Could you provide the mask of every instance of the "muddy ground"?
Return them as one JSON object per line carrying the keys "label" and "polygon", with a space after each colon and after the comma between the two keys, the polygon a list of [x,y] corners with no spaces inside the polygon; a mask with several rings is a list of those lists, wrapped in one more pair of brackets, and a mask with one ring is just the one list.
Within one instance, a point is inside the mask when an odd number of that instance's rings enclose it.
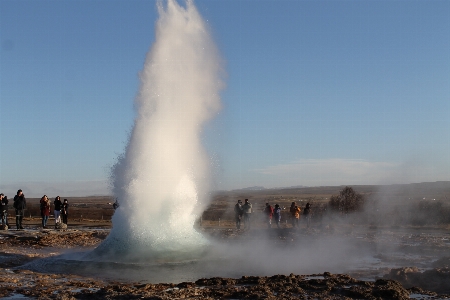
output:
{"label": "muddy ground", "polygon": [[[256,299],[434,299],[450,299],[450,255],[436,262],[433,268],[425,270],[414,266],[381,270],[386,274],[370,280],[357,280],[358,274],[332,274],[327,272],[319,274],[273,274],[273,276],[247,276],[243,273],[241,278],[200,278],[193,282],[161,283],[133,282],[120,282],[99,278],[93,278],[70,274],[53,274],[34,272],[23,266],[27,263],[42,258],[56,256],[70,250],[95,248],[109,233],[107,223],[84,221],[66,230],[40,229],[35,220],[25,220],[26,229],[18,231],[14,229],[0,232],[0,297],[16,299],[23,297],[37,299]],[[350,232],[348,228],[336,228],[330,233],[330,228],[313,228],[309,230],[294,230],[284,227],[271,237],[279,243],[291,243],[303,236],[322,234],[347,234],[360,235],[355,228]],[[246,235],[257,235],[261,229],[256,228],[251,231],[237,230],[222,222],[220,227],[216,224],[208,223],[201,229],[203,233],[213,239],[227,239],[231,242],[237,242]],[[422,242],[439,251],[446,251],[446,243],[441,234],[448,234],[448,230],[435,229],[431,230],[440,234],[418,235],[408,239],[408,243]],[[370,235],[365,239],[370,243]],[[400,236],[392,236],[394,240]]]}
{"label": "muddy ground", "polygon": [[[372,251],[373,260],[363,263],[363,268],[350,270],[337,275],[327,272],[317,274],[273,274],[265,276],[244,273],[234,278],[198,278],[190,282],[152,282],[144,281],[127,282],[96,276],[83,276],[70,272],[39,272],[27,265],[74,251],[86,251],[94,248],[106,238],[112,225],[111,218],[114,212],[111,197],[68,198],[71,205],[68,230],[43,229],[40,224],[38,199],[29,199],[24,224],[25,230],[15,230],[14,220],[10,218],[12,226],[9,230],[0,230],[0,298],[8,299],[450,299],[450,225],[404,227],[393,224],[380,228],[376,226],[360,226],[349,223],[331,224],[315,218],[310,229],[306,229],[304,223],[299,230],[292,229],[290,224],[283,222],[281,229],[273,229],[269,235],[261,222],[249,230],[236,230],[232,221],[232,207],[237,199],[250,198],[256,210],[261,212],[266,201],[288,207],[292,200],[301,203],[312,202],[317,207],[339,191],[339,187],[328,188],[270,191],[240,191],[233,193],[218,194],[197,224],[198,230],[210,239],[230,243],[239,243],[250,238],[265,238],[280,247],[300,246],[302,241],[331,236],[343,237],[360,245],[364,248]],[[411,192],[417,199],[450,199],[450,186],[437,193],[435,185],[430,187],[420,185]],[[390,197],[410,197],[407,193],[399,193],[397,187]],[[366,194],[374,193],[372,186],[357,188]],[[395,247],[395,251],[383,250]],[[282,218],[286,220],[286,211]],[[50,219],[49,224],[55,221]]]}

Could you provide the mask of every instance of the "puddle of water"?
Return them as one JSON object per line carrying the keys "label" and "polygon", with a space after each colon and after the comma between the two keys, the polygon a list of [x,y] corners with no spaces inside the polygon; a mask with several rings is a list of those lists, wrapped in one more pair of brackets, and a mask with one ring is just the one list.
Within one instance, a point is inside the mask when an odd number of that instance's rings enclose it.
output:
{"label": "puddle of water", "polygon": [[10,296],[4,297],[1,299],[7,299],[5,300],[14,299],[32,299],[34,298],[30,298],[25,296],[21,294],[17,294],[15,293]]}
{"label": "puddle of water", "polygon": [[89,291],[94,293],[100,290],[100,288],[76,288],[78,289],[69,290],[73,293],[80,293],[84,291]]}
{"label": "puddle of water", "polygon": [[325,279],[325,277],[323,276],[307,276],[303,279],[308,280],[314,280],[321,279]]}
{"label": "puddle of water", "polygon": [[411,294],[410,295],[410,299],[416,299],[420,300],[424,299],[422,300],[429,299],[435,299],[434,296],[427,295],[415,293]]}

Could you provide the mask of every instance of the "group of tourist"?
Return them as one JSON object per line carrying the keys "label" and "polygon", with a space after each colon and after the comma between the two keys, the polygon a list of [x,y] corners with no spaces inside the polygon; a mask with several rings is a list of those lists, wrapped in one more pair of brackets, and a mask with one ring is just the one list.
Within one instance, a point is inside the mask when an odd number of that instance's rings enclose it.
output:
{"label": "group of tourist", "polygon": [[[68,210],[69,206],[67,198],[61,201],[60,196],[57,196],[53,202],[54,208],[55,228],[57,228],[59,224],[63,223],[67,225],[68,217]],[[40,208],[42,219],[42,224],[43,228],[47,228],[48,219],[50,215],[51,209],[51,204],[49,198],[45,194],[40,201]]]}
{"label": "group of tourist", "polygon": [[[292,227],[299,227],[299,223],[300,217],[302,213],[302,209],[293,202],[292,201],[290,208],[290,214],[292,223]],[[305,207],[303,211],[303,215],[305,216],[306,225],[308,229],[310,227],[311,209],[311,204],[308,202]]]}
{"label": "group of tourist", "polygon": [[241,225],[241,221],[243,221],[244,225],[244,229],[250,228],[251,217],[252,209],[252,204],[248,202],[250,201],[247,199],[245,199],[245,203],[243,205],[241,199],[240,201],[239,199],[234,208],[234,210],[236,218],[236,225],[237,229],[240,229]]}
{"label": "group of tourist", "polygon": [[[237,230],[241,228],[241,222],[244,222],[244,229],[249,229],[251,223],[252,205],[247,198],[243,205],[241,200],[238,200],[234,207],[236,226]],[[282,210],[279,204],[277,204],[273,207],[267,202],[263,211],[265,215],[265,219],[269,228],[273,227],[272,226],[272,220],[274,220],[278,228],[280,228],[281,218],[281,212]],[[291,222],[293,228],[299,227],[299,222],[302,211],[301,207],[297,206],[293,201],[289,210]],[[308,201],[303,211],[303,214],[305,218],[307,228],[311,227],[310,226],[311,210],[311,205]]]}
{"label": "group of tourist", "polygon": [[[13,200],[13,206],[15,210],[16,220],[16,226],[17,230],[24,229],[22,222],[23,221],[24,211],[26,207],[26,198],[21,189],[19,189]],[[2,228],[9,228],[8,217],[7,219],[8,213],[8,207],[9,201],[7,197],[2,193],[0,194],[1,212],[1,224]]]}
{"label": "group of tourist", "polygon": [[[53,202],[54,207],[55,227],[56,229],[62,223],[67,225],[68,215],[68,209],[69,205],[67,199],[61,200],[60,196],[57,196]],[[26,208],[27,202],[22,190],[20,188],[16,194],[13,201],[13,206],[15,210],[16,222],[16,230],[24,229],[23,225],[23,221],[24,211]],[[40,211],[42,219],[42,227],[47,229],[47,223],[50,215],[51,209],[51,204],[49,198],[45,194],[40,200]],[[8,222],[8,207],[9,201],[7,197],[2,192],[0,195],[1,211],[0,209],[1,217],[1,223],[2,229],[9,228],[10,226]]]}

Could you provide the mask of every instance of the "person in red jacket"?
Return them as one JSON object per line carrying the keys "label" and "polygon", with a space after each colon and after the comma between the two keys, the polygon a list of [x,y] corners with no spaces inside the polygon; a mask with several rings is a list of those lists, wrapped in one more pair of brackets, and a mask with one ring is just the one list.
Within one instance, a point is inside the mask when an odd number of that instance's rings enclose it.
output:
{"label": "person in red jacket", "polygon": [[42,224],[43,228],[47,228],[47,222],[50,215],[50,201],[47,196],[48,195],[45,195],[41,198],[40,203],[40,207],[42,220]]}
{"label": "person in red jacket", "polygon": [[266,220],[268,220],[268,227],[271,228],[272,217],[274,212],[274,210],[272,206],[268,203],[266,203],[266,208],[265,206],[264,212],[266,216]]}

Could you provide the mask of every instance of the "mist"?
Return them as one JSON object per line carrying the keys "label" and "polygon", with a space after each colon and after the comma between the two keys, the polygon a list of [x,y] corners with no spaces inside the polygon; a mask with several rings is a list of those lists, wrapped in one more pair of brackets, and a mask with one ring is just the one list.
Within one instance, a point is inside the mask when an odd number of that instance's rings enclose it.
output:
{"label": "mist", "polygon": [[[146,58],[140,77],[141,85],[135,101],[136,117],[126,148],[113,168],[111,178],[113,195],[118,199],[119,206],[112,219],[113,225],[111,232],[104,242],[84,259],[94,259],[98,262],[139,263],[145,278],[152,281],[167,264],[177,263],[176,272],[182,274],[171,279],[167,272],[162,281],[172,280],[177,281],[189,274],[194,277],[218,276],[267,275],[279,273],[312,273],[331,272],[344,273],[365,263],[379,253],[389,253],[381,249],[387,243],[368,238],[369,227],[355,229],[354,224],[375,225],[366,222],[375,218],[367,211],[349,215],[344,220],[326,213],[317,229],[311,230],[286,228],[280,229],[267,229],[255,228],[243,233],[236,239],[220,239],[195,227],[196,222],[210,201],[211,172],[208,155],[202,145],[202,134],[204,126],[221,108],[219,93],[223,87],[221,60],[208,28],[191,1],[187,1],[184,7],[174,0],[158,1],[159,18],[156,24],[155,40]],[[125,271],[129,266],[120,265]]]}
{"label": "mist", "polygon": [[135,101],[136,117],[124,154],[120,156],[112,171],[111,177],[113,194],[120,204],[112,219],[113,227],[108,239],[96,250],[101,253],[120,253],[136,258],[166,256],[174,253],[178,256],[194,254],[194,250],[204,246],[207,242],[193,227],[195,220],[208,202],[210,170],[208,163],[209,159],[201,143],[203,125],[221,109],[219,92],[223,86],[221,61],[206,24],[199,14],[192,1],[186,1],[184,8],[174,0],[157,1],[159,18],[156,24],[155,40],[146,57],[143,69],[140,75],[141,85]]}

